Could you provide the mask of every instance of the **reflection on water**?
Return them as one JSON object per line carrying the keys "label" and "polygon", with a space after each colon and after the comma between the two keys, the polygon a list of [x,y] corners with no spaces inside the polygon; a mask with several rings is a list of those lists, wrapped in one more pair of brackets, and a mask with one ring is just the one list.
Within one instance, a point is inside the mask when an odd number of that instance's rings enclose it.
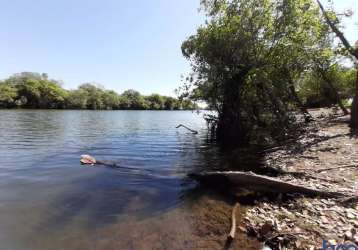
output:
{"label": "reflection on water", "polygon": [[[185,179],[185,173],[203,167],[203,154],[215,158],[215,150],[205,145],[206,134],[204,121],[201,116],[191,112],[125,111],[33,111],[1,110],[0,115],[0,221],[0,249],[108,249],[122,247],[132,249],[142,248],[138,234],[143,238],[152,238],[156,242],[167,232],[177,233],[183,229],[182,236],[191,234],[190,220],[184,215],[191,213],[183,203],[186,192],[193,187],[193,183]],[[140,170],[80,166],[79,159],[80,154],[90,154],[101,160],[116,161],[119,165]],[[185,130],[174,129],[179,122],[199,131],[199,135],[193,135]],[[155,243],[164,247],[170,243],[174,245],[169,236],[168,242]],[[142,249],[161,248],[153,243],[149,248]],[[180,244],[187,244],[182,239]]]}

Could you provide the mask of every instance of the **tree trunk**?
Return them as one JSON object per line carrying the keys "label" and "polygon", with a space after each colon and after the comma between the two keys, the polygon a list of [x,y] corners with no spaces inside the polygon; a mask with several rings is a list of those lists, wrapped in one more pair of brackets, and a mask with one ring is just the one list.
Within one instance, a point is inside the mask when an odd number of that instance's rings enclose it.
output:
{"label": "tree trunk", "polygon": [[241,94],[240,92],[246,76],[249,71],[249,68],[242,70],[240,74],[237,75],[228,81],[225,85],[224,99],[222,108],[222,112],[219,114],[219,118],[216,132],[217,140],[227,146],[233,146],[242,145],[247,143],[247,132],[244,125],[241,115]]}
{"label": "tree trunk", "polygon": [[323,6],[319,0],[317,0],[317,2],[326,20],[326,21],[332,30],[340,40],[345,47],[351,55],[355,57],[358,61],[358,49],[352,47],[351,45],[344,35],[339,29],[330,19],[328,15]]}
{"label": "tree trunk", "polygon": [[[344,35],[338,28],[330,19],[323,6],[319,0],[317,0],[317,2],[326,20],[326,21],[332,30],[341,41],[350,54],[357,60],[358,60],[358,48],[355,48],[351,46],[351,45]],[[350,125],[352,129],[358,129],[358,76],[357,74],[356,87],[356,91],[353,102],[351,110],[351,120]]]}
{"label": "tree trunk", "polygon": [[351,112],[351,120],[350,125],[351,129],[356,130],[358,129],[358,68],[357,66],[356,79],[356,85],[355,94],[352,105]]}
{"label": "tree trunk", "polygon": [[305,108],[301,100],[297,94],[294,84],[294,83],[290,75],[288,69],[287,72],[289,79],[288,78],[289,84],[289,90],[291,97],[296,103],[299,109],[300,109],[304,116],[306,122],[312,121],[313,119],[311,115],[308,111],[306,107]]}
{"label": "tree trunk", "polygon": [[277,96],[274,92],[273,89],[264,82],[260,82],[261,86],[264,91],[265,95],[266,93],[271,102],[273,106],[274,110],[274,114],[282,125],[285,125],[287,121],[287,115],[286,117],[287,111],[282,102]]}
{"label": "tree trunk", "polygon": [[287,68],[285,68],[285,73],[287,76],[288,77],[289,93],[291,97],[296,103],[298,107],[301,111],[307,120],[308,119],[313,119],[305,106],[304,108],[304,106],[296,91],[294,82],[289,69]]}
{"label": "tree trunk", "polygon": [[289,87],[290,94],[293,99],[296,103],[298,107],[304,115],[310,116],[309,112],[308,111],[304,106],[302,102],[298,96],[295,89],[294,85],[290,84]]}
{"label": "tree trunk", "polygon": [[349,114],[349,112],[345,107],[343,104],[342,100],[337,90],[333,84],[331,80],[327,75],[327,74],[323,69],[318,66],[317,68],[319,73],[320,73],[323,79],[327,84],[334,94],[336,101],[338,105],[341,109],[345,116]]}
{"label": "tree trunk", "polygon": [[337,90],[329,79],[326,81],[330,88],[333,92],[338,105],[344,114],[344,115],[348,115],[349,113],[349,112],[344,105],[340,96],[339,95]]}
{"label": "tree trunk", "polygon": [[241,144],[245,144],[245,140],[246,134],[242,121],[240,111],[240,100],[235,98],[227,98],[223,105],[222,112],[219,116],[219,120],[217,125],[217,129],[216,133],[218,141],[224,144],[224,145],[233,146]]}

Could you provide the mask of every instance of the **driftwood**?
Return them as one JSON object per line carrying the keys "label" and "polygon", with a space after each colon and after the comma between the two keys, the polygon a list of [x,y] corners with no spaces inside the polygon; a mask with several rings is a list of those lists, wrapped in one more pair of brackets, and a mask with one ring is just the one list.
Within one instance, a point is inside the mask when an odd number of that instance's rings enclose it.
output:
{"label": "driftwood", "polygon": [[310,171],[310,169],[303,169],[303,171],[287,171],[283,170],[278,167],[268,166],[264,167],[268,170],[268,172],[276,173],[278,175],[290,175],[297,178],[301,178],[318,180],[326,182],[330,182],[337,183],[340,181],[314,176],[312,173],[303,172],[306,171]]}
{"label": "driftwood", "polygon": [[181,127],[185,128],[190,131],[194,134],[198,134],[198,131],[192,129],[182,124],[180,124],[175,128],[180,128]]}
{"label": "driftwood", "polygon": [[358,203],[358,196],[352,196],[352,197],[341,199],[340,198],[340,202],[344,205],[348,206],[350,205],[354,205]]}
{"label": "driftwood", "polygon": [[235,238],[236,230],[236,211],[239,204],[237,203],[236,203],[233,208],[232,213],[232,219],[231,228],[230,232],[228,236],[228,240],[233,240]]}
{"label": "driftwood", "polygon": [[297,178],[301,178],[317,180],[324,181],[324,182],[339,183],[339,181],[337,180],[330,179],[314,176],[316,175],[312,175],[312,173],[308,173],[301,171],[287,171],[282,170],[278,171],[279,175],[290,175]]}
{"label": "driftwood", "polygon": [[343,193],[326,191],[313,189],[293,184],[269,177],[255,174],[251,172],[229,171],[225,172],[210,172],[195,174],[190,174],[189,176],[196,180],[205,184],[212,185],[218,188],[222,188],[227,189],[231,187],[236,187],[243,188],[254,191],[262,192],[296,194],[300,194],[308,196],[319,196],[329,198],[338,198],[346,196]]}
{"label": "driftwood", "polygon": [[358,168],[358,165],[346,165],[342,166],[329,168],[321,169],[316,170],[315,173],[320,173],[325,171],[334,170],[346,168]]}

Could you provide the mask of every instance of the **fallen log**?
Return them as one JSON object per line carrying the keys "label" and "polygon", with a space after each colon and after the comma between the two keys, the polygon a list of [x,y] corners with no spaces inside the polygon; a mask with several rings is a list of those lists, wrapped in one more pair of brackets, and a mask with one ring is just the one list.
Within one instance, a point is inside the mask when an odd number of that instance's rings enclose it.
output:
{"label": "fallen log", "polygon": [[326,191],[322,190],[318,190],[297,185],[282,181],[278,179],[261,175],[258,175],[251,172],[229,171],[224,172],[214,171],[215,172],[210,172],[189,174],[189,178],[190,177],[199,182],[217,187],[218,188],[223,188],[227,189],[231,187],[235,188],[239,187],[254,191],[270,193],[278,193],[297,194],[301,194],[307,196],[319,196],[327,198],[338,198],[346,196],[343,193]]}
{"label": "fallen log", "polygon": [[347,165],[336,167],[321,169],[316,170],[315,173],[319,173],[331,170],[334,170],[346,168],[358,168],[358,165],[356,164],[352,165]]}

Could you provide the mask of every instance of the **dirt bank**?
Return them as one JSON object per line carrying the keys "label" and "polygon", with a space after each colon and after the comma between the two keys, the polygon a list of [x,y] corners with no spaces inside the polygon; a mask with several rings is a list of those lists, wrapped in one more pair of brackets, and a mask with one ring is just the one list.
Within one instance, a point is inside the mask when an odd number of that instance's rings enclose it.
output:
{"label": "dirt bank", "polygon": [[[358,243],[358,204],[344,203],[340,200],[313,198],[307,198],[294,196],[290,197],[280,195],[273,198],[259,197],[256,205],[247,211],[243,221],[246,226],[247,233],[270,245],[274,250],[284,246],[288,249],[322,249],[322,243],[325,239],[332,244],[345,243]],[[285,171],[302,172],[306,175],[299,178],[288,175],[277,176],[282,180],[312,188],[345,193],[347,196],[358,195],[358,137],[351,133],[347,122],[349,118],[333,114],[330,109],[310,111],[316,119],[297,140],[264,155],[264,165]]]}

